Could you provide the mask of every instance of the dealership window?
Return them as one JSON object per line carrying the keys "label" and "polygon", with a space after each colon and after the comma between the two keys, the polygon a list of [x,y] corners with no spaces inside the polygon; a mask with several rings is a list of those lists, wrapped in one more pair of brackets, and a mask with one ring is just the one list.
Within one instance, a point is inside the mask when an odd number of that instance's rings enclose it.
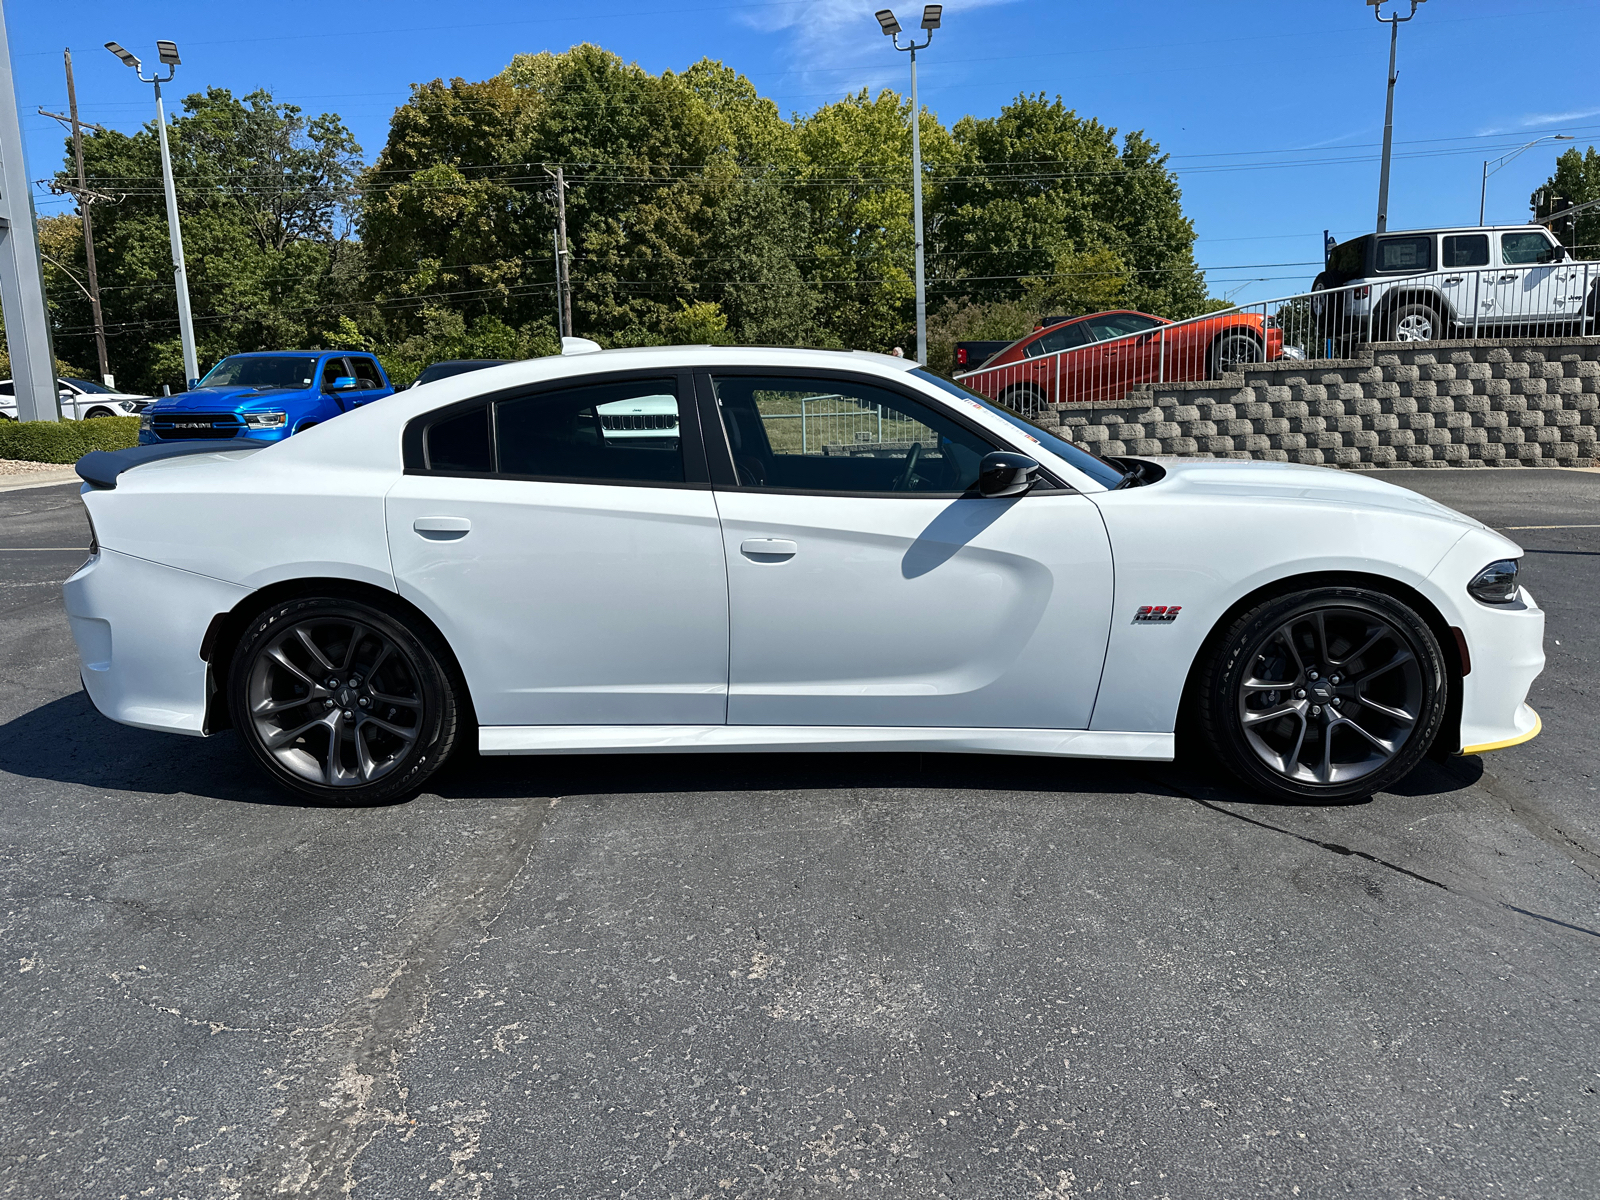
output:
{"label": "dealership window", "polygon": [[990,443],[932,408],[884,387],[837,378],[727,375],[714,378],[713,386],[740,486],[840,493],[929,493],[958,495],[975,486],[980,459],[994,448]]}

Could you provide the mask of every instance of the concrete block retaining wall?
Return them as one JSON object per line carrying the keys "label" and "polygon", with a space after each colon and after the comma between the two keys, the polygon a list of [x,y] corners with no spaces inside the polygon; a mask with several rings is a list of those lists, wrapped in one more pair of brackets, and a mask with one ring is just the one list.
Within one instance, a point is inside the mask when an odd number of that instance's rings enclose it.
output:
{"label": "concrete block retaining wall", "polygon": [[1600,337],[1430,343],[1379,343],[1361,348],[1352,360],[1274,361],[1216,381],[1145,385],[1116,406],[1068,405],[1044,410],[1040,423],[1061,425],[1072,440],[1104,454],[1207,456],[1333,465],[1356,469],[1391,467],[1600,466],[1596,445],[1600,410]]}

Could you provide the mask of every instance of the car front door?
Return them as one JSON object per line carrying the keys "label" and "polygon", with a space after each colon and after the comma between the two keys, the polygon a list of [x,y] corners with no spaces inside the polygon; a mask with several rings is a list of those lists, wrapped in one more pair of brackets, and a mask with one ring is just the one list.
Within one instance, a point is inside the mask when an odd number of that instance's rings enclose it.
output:
{"label": "car front door", "polygon": [[1084,349],[1092,339],[1082,321],[1073,321],[1060,324],[1046,331],[1023,349],[1034,376],[1038,393],[1048,398],[1050,403],[1057,404],[1080,402],[1093,399],[1088,390],[1092,380],[1092,373],[1089,369],[1092,351]]}
{"label": "car front door", "polygon": [[[685,378],[661,373],[519,390],[462,402],[413,420],[405,435],[406,473],[385,499],[392,563],[400,593],[432,618],[458,656],[481,725],[705,725],[725,722],[728,654],[727,582],[717,512]],[[616,430],[609,414],[638,407],[650,412],[650,428]]]}
{"label": "car front door", "polygon": [[1497,320],[1512,325],[1535,336],[1552,331],[1539,327],[1562,320],[1566,314],[1566,285],[1576,272],[1572,263],[1564,259],[1560,250],[1541,229],[1501,233],[1500,240],[1502,270],[1497,279]]}
{"label": "car front door", "polygon": [[730,607],[728,722],[737,725],[1080,729],[1088,726],[1106,649],[1112,581],[1108,537],[1096,508],[1079,493],[1046,483],[1021,498],[983,498],[972,490],[980,459],[998,444],[936,405],[881,382],[840,375],[762,374],[730,370],[699,377],[698,385],[721,518]]}
{"label": "car front door", "polygon": [[1157,379],[1161,346],[1158,338],[1144,336],[1162,323],[1155,318],[1132,312],[1114,312],[1091,317],[1083,323],[1096,343],[1095,350],[1098,356],[1093,367],[1095,378],[1090,390],[1094,401],[1101,403],[1119,403],[1134,386]]}

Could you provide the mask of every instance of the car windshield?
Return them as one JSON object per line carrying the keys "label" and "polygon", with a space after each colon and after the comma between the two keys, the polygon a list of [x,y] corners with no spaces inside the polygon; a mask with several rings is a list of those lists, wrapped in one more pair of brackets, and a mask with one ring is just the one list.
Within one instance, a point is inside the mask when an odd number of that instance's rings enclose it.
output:
{"label": "car windshield", "polygon": [[1091,454],[1054,433],[992,403],[982,396],[920,367],[912,370],[911,374],[925,382],[932,383],[951,395],[977,404],[1008,422],[1047,450],[1109,489],[1114,488],[1123,483],[1127,474],[1106,461]]}
{"label": "car windshield", "polygon": [[68,384],[80,392],[92,394],[111,394],[112,390],[99,384],[89,381],[74,377],[62,377],[61,382]]}
{"label": "car windshield", "polygon": [[314,378],[316,359],[310,356],[274,356],[268,357],[234,356],[222,360],[200,382],[199,387],[228,386],[251,387],[266,389],[282,388],[297,389],[310,386]]}

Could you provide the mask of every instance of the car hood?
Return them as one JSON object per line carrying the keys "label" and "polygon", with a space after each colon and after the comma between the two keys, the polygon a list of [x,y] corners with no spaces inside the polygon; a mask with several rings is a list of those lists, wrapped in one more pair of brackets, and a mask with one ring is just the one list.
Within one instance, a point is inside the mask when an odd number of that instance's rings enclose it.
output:
{"label": "car hood", "polygon": [[281,407],[292,398],[302,395],[300,389],[277,389],[265,390],[248,387],[213,387],[198,389],[157,400],[143,411],[147,414],[159,415],[165,413],[235,411],[246,409],[268,409]]}
{"label": "car hood", "polygon": [[1483,523],[1420,494],[1366,474],[1325,467],[1241,460],[1154,458],[1167,473],[1155,486],[1172,491],[1258,498],[1263,501],[1281,500],[1304,501],[1375,511],[1430,517],[1466,528],[1487,529]]}

